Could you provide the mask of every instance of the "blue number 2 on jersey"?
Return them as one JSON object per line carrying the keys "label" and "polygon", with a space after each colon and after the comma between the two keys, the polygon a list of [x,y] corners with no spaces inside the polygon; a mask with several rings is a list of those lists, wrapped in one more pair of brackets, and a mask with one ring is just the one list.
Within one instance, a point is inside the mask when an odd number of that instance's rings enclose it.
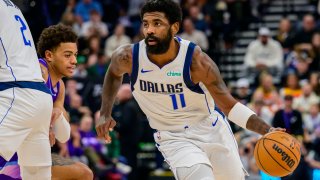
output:
{"label": "blue number 2 on jersey", "polygon": [[26,39],[24,32],[26,29],[27,31],[27,27],[26,25],[23,21],[21,17],[17,15],[15,15],[15,18],[17,22],[18,20],[21,24],[20,30],[23,38],[24,43],[26,46],[30,46],[31,48],[31,41]]}
{"label": "blue number 2 on jersey", "polygon": [[[176,94],[172,94],[170,95],[173,105],[173,109],[176,110],[178,109],[177,99]],[[186,107],[185,98],[184,99],[184,94],[178,94],[180,99],[181,105],[182,108]]]}

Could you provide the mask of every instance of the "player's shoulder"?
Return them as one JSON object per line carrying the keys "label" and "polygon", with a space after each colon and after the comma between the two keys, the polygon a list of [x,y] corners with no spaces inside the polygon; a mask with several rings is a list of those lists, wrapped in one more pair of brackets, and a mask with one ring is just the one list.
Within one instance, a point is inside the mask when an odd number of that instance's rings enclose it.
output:
{"label": "player's shoulder", "polygon": [[64,95],[65,89],[65,85],[63,80],[61,78],[59,81],[60,87],[59,85],[59,90],[61,93],[62,91]]}
{"label": "player's shoulder", "polygon": [[[13,3],[9,0],[0,0],[0,15],[3,15],[11,11],[20,11],[20,9]],[[0,19],[5,18],[2,16],[0,16]]]}
{"label": "player's shoulder", "polygon": [[203,52],[201,48],[197,45],[196,45],[194,49],[194,51],[192,57],[192,61],[191,66],[195,68],[199,66],[199,64],[205,63],[204,62],[209,60],[209,58],[205,52]]}
{"label": "player's shoulder", "polygon": [[204,53],[200,47],[201,46],[195,45],[194,51],[193,54],[193,58],[200,58],[198,57],[204,54],[202,53]]}
{"label": "player's shoulder", "polygon": [[3,29],[9,29],[12,24],[11,22],[20,20],[24,19],[23,15],[19,8],[13,3],[9,0],[0,0],[0,21],[2,25],[1,24],[0,28],[3,32],[7,34],[6,30]]}
{"label": "player's shoulder", "polygon": [[114,74],[118,74],[119,75],[125,73],[131,73],[132,65],[132,55],[133,45],[131,44],[127,44],[119,47],[113,52],[111,58],[111,62],[112,62],[109,68]]}
{"label": "player's shoulder", "polygon": [[125,66],[126,65],[128,65],[132,63],[133,44],[127,44],[119,47],[112,53],[111,60],[112,62],[116,62],[117,64]]}

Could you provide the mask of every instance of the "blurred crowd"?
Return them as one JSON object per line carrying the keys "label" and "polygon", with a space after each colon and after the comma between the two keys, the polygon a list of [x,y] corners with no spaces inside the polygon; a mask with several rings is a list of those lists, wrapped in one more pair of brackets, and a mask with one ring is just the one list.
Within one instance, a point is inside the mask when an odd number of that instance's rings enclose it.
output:
{"label": "blurred crowd", "polygon": [[[118,47],[124,44],[137,42],[142,39],[139,14],[141,6],[145,0],[50,0],[36,1],[15,1],[24,13],[36,42],[42,29],[50,25],[61,23],[71,26],[79,37],[79,52],[77,69],[72,79],[65,79],[66,87],[66,95],[65,106],[71,117],[71,138],[68,143],[55,146],[54,151],[64,156],[86,163],[94,172],[98,179],[147,179],[150,171],[160,175],[166,167],[161,156],[154,147],[149,145],[153,143],[153,131],[149,127],[147,119],[133,98],[130,89],[128,75],[124,79],[124,84],[117,95],[113,116],[118,123],[112,134],[112,143],[106,145],[102,140],[97,139],[94,127],[99,115],[103,79],[109,65],[112,52]],[[259,28],[257,39],[250,43],[245,54],[244,61],[246,76],[234,82],[226,82],[229,86],[231,92],[238,100],[247,105],[268,123],[276,127],[284,127],[301,142],[302,154],[300,165],[294,174],[282,179],[312,179],[320,168],[320,113],[319,109],[320,99],[320,23],[317,19],[319,15],[317,11],[301,16],[295,23],[284,17],[280,20],[278,31],[273,35],[269,28],[264,26]],[[273,0],[177,0],[183,9],[184,19],[178,36],[197,43],[219,66],[222,49],[231,49],[237,40],[237,33],[247,29],[250,22],[261,22],[268,4]],[[232,123],[233,130],[239,145],[240,154],[245,167],[251,175],[248,179],[260,179],[264,175],[257,169],[253,155],[253,148],[260,135],[241,129]],[[318,1],[310,0],[310,4],[318,7]],[[149,167],[141,168],[146,162]]]}

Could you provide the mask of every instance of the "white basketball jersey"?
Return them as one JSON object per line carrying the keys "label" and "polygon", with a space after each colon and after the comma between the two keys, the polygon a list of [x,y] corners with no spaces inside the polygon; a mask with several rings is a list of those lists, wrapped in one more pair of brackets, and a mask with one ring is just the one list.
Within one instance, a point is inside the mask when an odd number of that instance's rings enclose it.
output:
{"label": "white basketball jersey", "polygon": [[190,67],[195,44],[180,38],[176,38],[180,45],[178,54],[173,61],[160,68],[149,60],[147,56],[145,40],[143,40],[133,46],[133,61],[131,79],[131,84],[133,95],[144,112],[147,116],[151,127],[157,130],[181,130],[188,127],[190,125],[210,117],[213,111],[217,110],[215,107],[214,101],[208,91],[202,83],[196,84],[193,83],[190,76]]}
{"label": "white basketball jersey", "polygon": [[34,81],[38,82],[43,81],[39,64],[32,36],[26,21],[24,17],[19,8],[14,5],[10,0],[0,0],[0,82],[21,81]]}

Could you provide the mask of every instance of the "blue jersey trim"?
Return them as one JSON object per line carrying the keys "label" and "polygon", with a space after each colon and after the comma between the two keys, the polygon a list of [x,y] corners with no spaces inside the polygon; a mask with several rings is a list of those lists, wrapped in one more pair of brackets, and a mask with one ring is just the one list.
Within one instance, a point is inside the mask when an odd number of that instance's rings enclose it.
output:
{"label": "blue jersey trim", "polygon": [[15,81],[16,81],[16,78],[13,72],[13,70],[11,66],[9,66],[8,62],[8,58],[6,50],[3,43],[2,39],[0,37],[1,44],[5,54],[6,58],[6,65],[9,69],[10,68],[11,73]]}
{"label": "blue jersey trim", "polygon": [[43,65],[48,69],[48,65],[46,61],[44,59],[40,58],[39,57],[39,62]]}
{"label": "blue jersey trim", "polygon": [[211,114],[210,108],[208,102],[206,95],[207,94],[203,94],[205,95],[205,99],[208,110],[209,114]]}
{"label": "blue jersey trim", "polygon": [[16,87],[19,88],[25,88],[38,90],[51,95],[51,93],[47,86],[42,82],[36,82],[20,81],[16,81],[14,82],[0,82],[0,91],[6,90],[7,89]]}
{"label": "blue jersey trim", "polygon": [[232,137],[233,137],[234,143],[236,148],[238,148],[237,142],[235,138],[232,130],[229,124],[227,119],[225,118],[223,118],[223,121],[227,126]]}
{"label": "blue jersey trim", "polygon": [[191,79],[190,73],[190,69],[192,60],[193,53],[196,46],[194,43],[190,42],[188,48],[187,52],[184,66],[183,71],[183,76],[184,82],[188,88],[192,91],[201,94],[205,94],[199,85],[200,84],[194,84]]}
{"label": "blue jersey trim", "polygon": [[[10,106],[7,110],[5,114],[1,120],[0,121],[0,126],[1,124],[8,114],[11,109],[13,105],[13,103],[15,99],[15,94],[14,89],[13,87],[12,92],[13,96]],[[0,82],[0,86],[1,88],[1,84]]]}
{"label": "blue jersey trim", "polygon": [[175,36],[178,41],[181,42],[182,40],[179,36]]}
{"label": "blue jersey trim", "polygon": [[46,84],[46,85],[49,89],[50,90],[50,94],[52,95],[53,102],[55,102],[59,94],[60,90],[60,81],[57,82],[56,87],[57,90],[55,92],[55,87],[53,87],[51,78],[48,67],[48,64],[44,59],[40,58],[39,61],[39,63],[46,67],[48,71],[48,77],[45,84]]}
{"label": "blue jersey trim", "polygon": [[132,70],[130,78],[131,84],[131,89],[133,93],[134,89],[134,86],[136,82],[138,74],[139,64],[139,43],[135,43],[137,44],[134,44],[132,52],[133,56],[132,54]]}
{"label": "blue jersey trim", "polygon": [[216,106],[215,107],[215,111],[216,111],[220,114],[221,114],[222,117],[225,118],[225,116],[223,112]]}

